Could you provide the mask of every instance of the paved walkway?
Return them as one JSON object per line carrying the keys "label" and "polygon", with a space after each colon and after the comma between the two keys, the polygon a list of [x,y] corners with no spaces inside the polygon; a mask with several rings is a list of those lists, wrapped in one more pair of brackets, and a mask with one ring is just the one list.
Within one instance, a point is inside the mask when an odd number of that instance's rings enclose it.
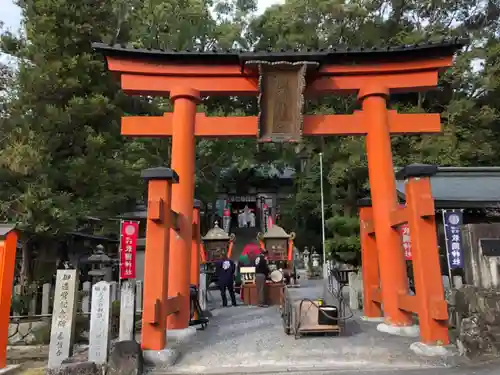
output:
{"label": "paved walkway", "polygon": [[[346,324],[346,329],[341,337],[304,337],[297,339],[284,333],[281,318],[277,308],[271,307],[266,309],[244,306],[224,308],[217,308],[212,311],[213,315],[207,330],[198,332],[194,341],[189,344],[189,348],[177,364],[170,369],[168,373],[188,374],[257,373],[262,372],[275,373],[291,371],[331,369],[392,369],[443,368],[450,364],[440,359],[424,359],[414,355],[409,349],[409,345],[417,339],[390,336],[376,331],[376,323],[364,322],[357,316]],[[213,292],[214,297],[219,293]]]}
{"label": "paved walkway", "polygon": [[[271,375],[498,375],[498,370],[500,366],[499,362],[491,364],[478,366],[479,367],[453,368],[437,368],[415,369],[368,369],[364,368],[354,369],[335,369],[327,371],[310,371],[312,370],[279,372],[272,371],[265,373],[260,371],[260,375],[268,374]],[[242,372],[240,373],[232,373],[232,375],[256,375],[256,372]]]}

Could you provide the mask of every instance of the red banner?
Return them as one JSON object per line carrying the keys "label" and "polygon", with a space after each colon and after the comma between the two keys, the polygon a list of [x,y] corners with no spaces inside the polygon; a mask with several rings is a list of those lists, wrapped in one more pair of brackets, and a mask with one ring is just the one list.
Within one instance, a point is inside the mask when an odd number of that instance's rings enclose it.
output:
{"label": "red banner", "polygon": [[139,228],[139,223],[134,221],[122,221],[121,224],[120,249],[120,279],[134,279],[136,276],[136,250]]}
{"label": "red banner", "polygon": [[406,223],[407,224],[403,224],[399,227],[399,231],[402,238],[402,243],[404,251],[405,259],[408,260],[412,260],[412,253],[410,235],[409,225]]}

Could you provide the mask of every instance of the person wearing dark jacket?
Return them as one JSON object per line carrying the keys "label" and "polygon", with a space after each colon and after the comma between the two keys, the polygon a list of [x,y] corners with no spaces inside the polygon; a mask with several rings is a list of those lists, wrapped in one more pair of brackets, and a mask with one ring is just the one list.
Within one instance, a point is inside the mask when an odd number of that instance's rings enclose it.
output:
{"label": "person wearing dark jacket", "polygon": [[257,292],[258,300],[258,307],[267,307],[265,300],[265,284],[270,272],[267,259],[268,254],[267,250],[263,249],[260,254],[255,260],[255,280]]}
{"label": "person wearing dark jacket", "polygon": [[221,260],[216,263],[216,275],[218,280],[218,284],[221,294],[222,299],[223,307],[227,307],[228,303],[226,293],[226,289],[228,290],[231,300],[233,306],[237,306],[235,295],[234,286],[234,280],[236,268],[235,263],[230,259],[226,257],[225,259]]}

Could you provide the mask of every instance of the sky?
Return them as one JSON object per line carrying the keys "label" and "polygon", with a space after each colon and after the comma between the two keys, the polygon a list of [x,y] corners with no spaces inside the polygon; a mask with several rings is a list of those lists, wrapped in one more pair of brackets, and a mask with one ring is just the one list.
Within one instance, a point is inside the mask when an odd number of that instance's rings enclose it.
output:
{"label": "sky", "polygon": [[[19,8],[10,0],[0,0],[0,21],[4,22],[4,27],[11,31],[15,32],[19,29],[20,25],[21,17]],[[260,14],[269,6],[278,3],[282,3],[284,0],[258,0],[258,10]]]}

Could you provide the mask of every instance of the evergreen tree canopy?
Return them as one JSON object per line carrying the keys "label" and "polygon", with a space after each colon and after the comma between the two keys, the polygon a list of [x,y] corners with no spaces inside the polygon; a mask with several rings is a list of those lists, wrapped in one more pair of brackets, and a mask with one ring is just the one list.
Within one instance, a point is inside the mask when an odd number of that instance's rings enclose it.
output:
{"label": "evergreen tree canopy", "polygon": [[[170,141],[166,139],[126,139],[120,135],[120,116],[142,114],[158,115],[172,109],[167,98],[133,98],[124,96],[105,68],[103,59],[91,51],[90,42],[124,43],[151,48],[201,49],[224,48],[323,48],[335,45],[368,46],[415,43],[455,36],[470,38],[471,43],[457,56],[454,67],[442,75],[439,89],[425,93],[392,96],[390,105],[401,112],[436,112],[442,115],[444,131],[442,135],[393,137],[394,165],[400,166],[413,162],[433,163],[443,165],[498,165],[500,161],[497,144],[499,140],[500,78],[499,7],[496,1],[455,0],[451,1],[409,0],[288,0],[256,15],[256,0],[144,0],[79,1],[65,0],[18,0],[22,10],[24,35],[17,36],[4,31],[1,35],[1,51],[17,57],[17,71],[0,65],[0,179],[0,214],[4,220],[15,221],[30,236],[57,236],[76,227],[79,220],[88,216],[110,217],[130,208],[142,197],[145,188],[138,174],[143,168],[170,164]],[[296,196],[281,209],[283,224],[288,230],[297,232],[297,244],[321,247],[318,151],[324,154],[326,206],[329,251],[350,251],[359,249],[356,200],[368,193],[364,140],[361,136],[306,139],[300,148],[305,167],[296,177]],[[269,145],[257,151],[255,140],[224,140],[202,139],[197,141],[197,197],[206,203],[214,200],[216,182],[224,167],[241,170],[268,160],[280,165],[300,165],[294,147]],[[256,98],[209,98],[198,109],[210,115],[256,115]],[[326,97],[307,102],[307,113],[350,113],[358,107],[354,97]]]}

